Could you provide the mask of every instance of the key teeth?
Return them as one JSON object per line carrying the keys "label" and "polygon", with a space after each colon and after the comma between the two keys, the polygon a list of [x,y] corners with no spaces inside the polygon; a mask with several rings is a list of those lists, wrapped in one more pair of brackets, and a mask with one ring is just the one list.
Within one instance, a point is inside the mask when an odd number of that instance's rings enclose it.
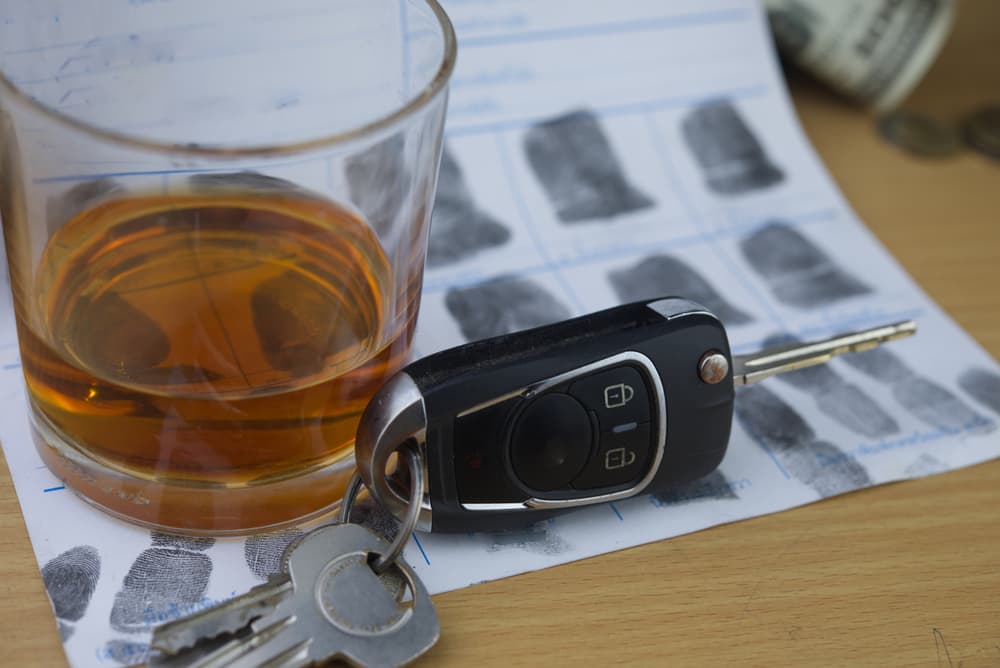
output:
{"label": "key teeth", "polygon": [[167,655],[175,655],[194,648],[198,643],[234,634],[250,626],[254,621],[274,612],[282,601],[293,593],[291,578],[287,574],[271,575],[266,583],[258,585],[241,595],[182,618],[165,623],[154,628],[149,647]]}
{"label": "key teeth", "polygon": [[[152,654],[148,663],[149,668],[245,668],[252,665],[256,668],[266,665],[255,659],[255,654],[295,622],[295,616],[288,616],[260,629],[244,628],[229,638],[212,640],[202,639],[195,647],[178,654]],[[286,661],[275,665],[284,668],[303,664],[290,662],[299,657],[303,649],[307,650],[312,639],[307,639],[292,648],[296,652],[283,652],[278,656]]]}

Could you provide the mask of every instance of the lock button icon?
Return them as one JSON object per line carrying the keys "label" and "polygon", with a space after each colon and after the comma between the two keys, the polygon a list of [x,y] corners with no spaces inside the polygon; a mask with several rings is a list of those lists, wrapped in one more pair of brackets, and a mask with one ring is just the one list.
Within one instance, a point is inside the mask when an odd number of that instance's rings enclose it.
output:
{"label": "lock button icon", "polygon": [[629,403],[634,396],[634,390],[632,386],[624,383],[619,383],[604,387],[604,401],[606,409],[622,407]]}
{"label": "lock button icon", "polygon": [[637,424],[648,422],[652,419],[649,389],[646,382],[638,370],[628,365],[622,365],[584,377],[570,385],[568,393],[577,398],[588,410],[593,412],[597,419],[600,432],[606,432],[633,423]]}

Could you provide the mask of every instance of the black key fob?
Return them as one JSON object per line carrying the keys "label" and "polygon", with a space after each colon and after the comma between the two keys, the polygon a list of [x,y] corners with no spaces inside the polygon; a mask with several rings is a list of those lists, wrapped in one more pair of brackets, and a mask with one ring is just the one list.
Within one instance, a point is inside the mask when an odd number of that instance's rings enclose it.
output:
{"label": "black key fob", "polygon": [[417,446],[425,463],[427,483],[418,528],[430,532],[468,532],[525,526],[568,508],[622,499],[695,480],[717,468],[727,449],[733,413],[732,361],[726,332],[718,318],[700,305],[675,297],[629,304],[547,326],[474,342],[412,362],[378,391],[363,415],[355,447],[360,476],[377,499],[401,518],[406,513],[406,483],[385,474],[392,454],[407,441]]}

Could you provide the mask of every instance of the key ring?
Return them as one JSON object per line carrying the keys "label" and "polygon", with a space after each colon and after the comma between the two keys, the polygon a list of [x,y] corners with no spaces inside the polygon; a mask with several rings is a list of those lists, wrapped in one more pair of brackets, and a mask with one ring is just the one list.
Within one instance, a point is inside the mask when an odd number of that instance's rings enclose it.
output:
{"label": "key ring", "polygon": [[[415,445],[408,442],[399,448],[398,452],[403,455],[409,469],[411,493],[406,515],[395,539],[386,553],[380,555],[370,566],[376,574],[381,574],[398,559],[417,525],[421,508],[424,486],[424,472],[421,460]],[[350,514],[363,481],[359,473],[355,472],[348,485],[341,506],[340,521],[346,523],[350,521]]]}

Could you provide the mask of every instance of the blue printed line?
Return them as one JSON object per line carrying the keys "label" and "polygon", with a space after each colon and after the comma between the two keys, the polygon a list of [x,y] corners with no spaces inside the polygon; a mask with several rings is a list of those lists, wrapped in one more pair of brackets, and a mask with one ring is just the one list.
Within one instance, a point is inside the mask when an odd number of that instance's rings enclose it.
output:
{"label": "blue printed line", "polygon": [[61,486],[56,486],[48,488],[43,489],[43,493],[48,493],[56,491],[60,491],[65,489],[65,485],[59,485]]}
{"label": "blue printed line", "polygon": [[787,481],[793,478],[792,477],[785,468],[770,448],[770,447],[760,440],[754,438],[753,440],[762,448]]}
{"label": "blue printed line", "polygon": [[424,560],[426,565],[430,566],[430,561],[417,535],[412,533],[412,538],[417,546]]}
{"label": "blue printed line", "polygon": [[86,174],[72,174],[48,177],[37,178],[32,181],[36,184],[41,184],[74,181],[93,180],[107,178],[117,178],[135,176],[147,176],[203,173],[232,172],[233,168],[186,168],[182,169],[143,170],[108,172],[101,172]]}
{"label": "blue printed line", "polygon": [[578,315],[587,311],[567,280],[562,275],[557,264],[551,260],[546,250],[545,245],[539,236],[528,206],[524,199],[522,191],[518,186],[512,165],[510,156],[502,135],[496,134],[496,142],[500,159],[500,163],[513,195],[523,224],[539,255],[550,272],[567,296],[571,299]]}
{"label": "blue printed line", "polygon": [[[764,96],[770,88],[764,84],[757,84],[737,88],[651,99],[638,102],[592,107],[588,107],[588,110],[603,118],[607,118],[625,115],[640,114],[680,107],[689,107],[709,100],[724,98],[737,100]],[[488,123],[471,124],[463,126],[450,125],[444,132],[448,138],[486,133],[521,129],[529,127],[549,118],[551,114]]]}
{"label": "blue printed line", "polygon": [[623,516],[615,505],[614,503],[609,503],[608,505],[617,517],[619,521],[624,521]]}
{"label": "blue printed line", "polygon": [[14,362],[16,363],[12,363],[3,365],[2,369],[5,370],[12,370],[17,369],[21,367],[21,363],[19,362]]}
{"label": "blue printed line", "polygon": [[402,67],[404,96],[409,99],[410,93],[410,38],[408,24],[408,18],[406,4],[406,0],[399,0],[399,15],[402,46]]}
{"label": "blue printed line", "polygon": [[534,30],[460,39],[460,49],[487,47],[529,42],[559,41],[584,37],[605,36],[639,32],[647,32],[671,29],[744,22],[750,20],[754,14],[744,9],[735,9],[670,16],[653,17],[628,21],[608,22],[572,27],[541,30]]}
{"label": "blue printed line", "polygon": [[[100,172],[85,174],[70,174],[37,178],[31,181],[35,184],[41,184],[61,182],[93,180],[108,178],[119,178],[135,176],[165,176],[187,174],[216,173],[230,173],[234,171],[234,167],[217,167],[213,168],[187,168],[144,170],[131,170]],[[259,163],[255,165],[245,165],[239,168],[242,170],[293,166],[311,162],[315,162],[323,158],[312,157],[276,162]]]}
{"label": "blue printed line", "polygon": [[754,297],[771,320],[781,331],[787,331],[787,327],[778,312],[772,308],[770,302],[761,294],[752,281],[730,260],[716,243],[721,237],[717,232],[709,228],[685,191],[675,170],[668,150],[651,116],[646,114],[644,120],[653,145],[660,157],[663,170],[677,195],[682,206],[688,213],[693,223],[705,232],[709,246],[722,264]]}
{"label": "blue printed line", "polygon": [[969,434],[991,434],[997,425],[993,420],[976,415],[970,422],[959,428],[940,427],[930,431],[914,431],[909,434],[891,440],[883,439],[874,443],[863,443],[836,455],[821,456],[817,454],[816,459],[822,468],[828,467],[846,460],[875,456],[896,450],[937,442],[946,438]]}

